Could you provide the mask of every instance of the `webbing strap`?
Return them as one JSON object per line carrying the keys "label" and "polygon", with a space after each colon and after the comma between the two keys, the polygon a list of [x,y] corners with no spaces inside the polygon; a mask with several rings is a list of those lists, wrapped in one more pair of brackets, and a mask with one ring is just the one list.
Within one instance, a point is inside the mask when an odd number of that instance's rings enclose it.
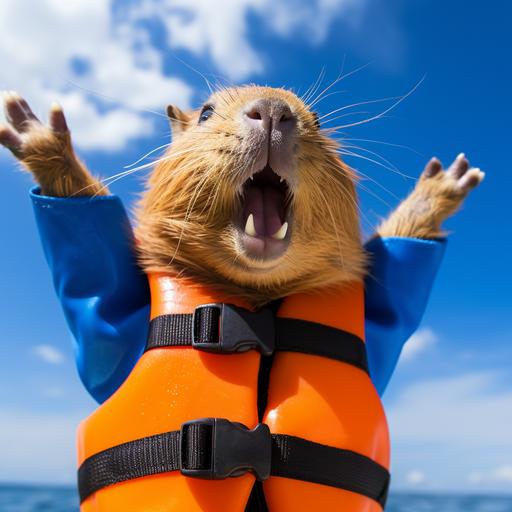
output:
{"label": "webbing strap", "polygon": [[[368,367],[365,344],[359,337],[351,333],[322,324],[298,319],[275,317],[272,326],[274,351],[280,351],[299,352],[334,359],[357,367],[368,373]],[[146,350],[157,348],[179,346],[193,346],[199,349],[205,346],[210,350],[219,344],[221,333],[219,327],[221,319],[220,309],[216,306],[202,306],[193,314],[179,314],[163,315],[155,318],[150,322],[149,333]],[[244,349],[261,347],[266,340],[261,340],[258,344],[248,345],[243,343],[243,335],[239,340],[233,339],[237,333],[230,332],[231,338],[229,346],[233,349],[225,349],[219,346],[218,353],[229,353],[236,352],[242,345]],[[251,319],[251,312],[244,312],[244,320],[250,323]],[[261,323],[261,317],[254,318]]]}
{"label": "webbing strap", "polygon": [[355,452],[324,445],[293,436],[277,434],[272,436],[272,464],[271,475],[317,483],[350,491],[369,497],[380,504],[384,508],[390,481],[390,475],[387,469],[367,457]]}
{"label": "webbing strap", "polygon": [[147,437],[118,445],[94,455],[84,461],[78,469],[78,489],[81,502],[97,491],[107,486],[136,478],[178,470],[180,466],[180,430]]}
{"label": "webbing strap", "polygon": [[[171,315],[164,315],[157,317],[150,322],[148,339],[146,350],[163,347],[172,346],[191,346],[193,340],[194,314],[173,314]],[[220,312],[218,308],[202,308],[201,314],[196,316],[197,327],[196,331],[199,335],[200,341],[204,343],[215,343],[219,335],[219,322]]]}
{"label": "webbing strap", "polygon": [[334,359],[357,367],[369,374],[365,344],[359,337],[349,332],[315,322],[288,318],[276,318],[276,351],[282,351],[299,352]]}
{"label": "webbing strap", "polygon": [[[229,461],[232,454],[225,450],[220,454],[215,448],[215,439],[210,428],[201,424],[187,427],[186,443],[182,437],[183,430],[169,432],[140,439],[116,446],[92,456],[84,461],[78,471],[78,485],[81,503],[99,490],[111,485],[140,477],[180,470],[187,474],[212,469],[216,463],[213,455]],[[355,452],[320,444],[297,437],[280,434],[271,434],[270,475],[294,479],[321,484],[346,490],[363,495],[377,502],[384,508],[390,480],[389,472],[385,468],[369,458]],[[241,474],[237,462],[235,452],[233,476]],[[257,434],[261,439],[261,423],[255,430],[246,432]],[[226,420],[221,420],[237,428],[241,427]],[[231,447],[234,452],[240,451],[240,446]],[[214,474],[209,478],[216,478]],[[246,467],[246,471],[252,468]]]}

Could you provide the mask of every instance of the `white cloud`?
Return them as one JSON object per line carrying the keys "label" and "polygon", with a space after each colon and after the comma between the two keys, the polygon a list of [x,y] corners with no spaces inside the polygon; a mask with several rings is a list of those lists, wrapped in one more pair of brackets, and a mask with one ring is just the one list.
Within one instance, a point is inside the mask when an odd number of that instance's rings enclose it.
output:
{"label": "white cloud", "polygon": [[486,373],[472,373],[458,376],[425,381],[414,384],[403,392],[395,403],[388,408],[388,415],[392,432],[396,440],[463,444],[464,446],[491,445],[512,448],[512,436],[509,429],[512,424],[512,389],[500,389],[500,375],[491,372]]}
{"label": "white cloud", "polygon": [[420,354],[432,347],[437,341],[437,335],[430,328],[426,327],[419,330],[412,335],[406,343],[403,349],[400,357],[401,361],[406,362],[413,360]]}
{"label": "white cloud", "polygon": [[[249,40],[251,15],[256,16],[264,29],[286,38],[299,37],[307,44],[316,44],[324,40],[332,24],[342,19],[350,26],[364,10],[368,0],[284,0],[278,3],[271,0],[195,0],[145,0],[114,7],[108,0],[75,0],[68,2],[57,0],[3,0],[0,4],[0,31],[2,38],[0,49],[0,67],[3,71],[0,83],[0,89],[17,90],[27,98],[38,114],[44,117],[51,102],[57,100],[63,105],[77,145],[86,149],[121,150],[132,140],[153,134],[155,117],[148,110],[162,112],[166,103],[175,103],[184,108],[189,107],[193,89],[178,77],[164,75],[163,66],[166,51],[180,48],[211,60],[216,70],[233,80],[242,80],[264,71],[266,58],[274,59],[276,55],[262,55]],[[166,29],[166,48],[156,48],[152,43],[148,27],[140,23],[149,18],[158,20]]]}
{"label": "white cloud", "polygon": [[165,2],[158,0],[141,0],[135,4],[131,11],[131,20],[155,17],[163,22],[167,30],[168,45],[172,48],[182,48],[196,54],[209,56],[218,70],[232,80],[243,80],[264,70],[265,57],[252,45],[248,38],[248,34],[251,28],[250,15],[257,16],[262,24],[263,30],[270,30],[279,36],[287,38],[300,37],[308,44],[318,44],[325,39],[332,24],[341,18],[352,25],[366,8],[367,0],[283,0],[279,2],[271,0],[196,0],[192,3],[188,0],[176,0]]}
{"label": "white cloud", "polygon": [[422,471],[415,469],[408,472],[405,477],[407,483],[414,486],[424,483],[426,479],[425,475]]}
{"label": "white cloud", "polygon": [[2,464],[0,464],[0,481],[19,482],[73,483],[76,472],[76,459],[75,432],[81,417],[68,414],[57,415],[30,413],[22,411],[1,411],[0,416],[0,452],[2,456]]}
{"label": "white cloud", "polygon": [[[0,31],[2,38],[0,49],[0,67],[3,71],[0,87],[4,89],[15,89],[27,97],[38,113],[44,115],[51,102],[57,99],[63,105],[77,145],[89,149],[119,150],[136,137],[152,135],[153,127],[150,116],[143,110],[154,109],[161,111],[167,103],[173,102],[188,106],[193,90],[181,80],[163,75],[162,69],[162,55],[152,47],[140,29],[114,22],[110,2],[103,0],[76,0],[69,2],[54,0],[6,0],[0,3]],[[79,58],[88,71],[78,76],[72,64]],[[73,83],[79,83],[83,89],[77,88]]]}
{"label": "white cloud", "polygon": [[342,18],[348,24],[353,26],[358,22],[367,5],[367,0],[318,0],[307,2],[299,0],[289,0],[282,2],[276,2],[268,0],[260,8],[260,13],[281,37],[290,37],[294,33],[300,33],[307,34],[307,39],[310,43],[319,44],[327,37],[330,27]]}
{"label": "white cloud", "polygon": [[471,472],[468,476],[468,480],[471,484],[480,485],[507,484],[512,484],[512,464],[508,464],[506,465],[502,465],[494,469],[487,472],[475,471],[477,472]]}
{"label": "white cloud", "polygon": [[32,353],[43,361],[47,363],[57,365],[63,363],[65,359],[63,354],[55,347],[51,345],[45,344],[41,344],[34,347],[33,346]]}
{"label": "white cloud", "polygon": [[407,475],[405,468],[420,467],[424,473],[429,475],[428,488],[443,490],[467,489],[472,485],[480,484],[480,489],[505,491],[510,489],[512,442],[511,428],[512,422],[512,391],[507,376],[496,372],[481,372],[423,381],[413,384],[388,405],[387,410],[393,449],[394,472],[399,476],[398,482],[411,483],[399,475]]}
{"label": "white cloud", "polygon": [[492,478],[497,481],[502,482],[512,483],[512,464],[510,465],[505,465],[498,468],[492,473],[491,478]]}

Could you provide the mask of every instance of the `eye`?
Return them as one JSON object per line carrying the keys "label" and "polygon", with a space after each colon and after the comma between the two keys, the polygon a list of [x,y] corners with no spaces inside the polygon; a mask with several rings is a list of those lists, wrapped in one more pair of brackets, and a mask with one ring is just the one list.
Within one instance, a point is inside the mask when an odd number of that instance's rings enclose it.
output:
{"label": "eye", "polygon": [[320,129],[320,122],[318,114],[316,112],[312,112],[312,113],[314,120],[314,126],[318,129]]}
{"label": "eye", "polygon": [[199,117],[199,123],[201,123],[205,121],[213,115],[214,111],[214,107],[211,105],[205,105],[202,109],[202,110]]}

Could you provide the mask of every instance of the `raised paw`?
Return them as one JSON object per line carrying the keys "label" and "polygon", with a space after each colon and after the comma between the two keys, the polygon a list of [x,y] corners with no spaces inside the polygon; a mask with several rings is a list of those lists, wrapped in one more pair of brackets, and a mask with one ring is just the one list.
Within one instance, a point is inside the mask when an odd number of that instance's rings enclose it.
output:
{"label": "raised paw", "polygon": [[449,216],[456,212],[470,191],[481,183],[485,175],[479,168],[472,168],[466,156],[461,152],[446,171],[438,159],[432,158],[427,164],[414,190],[382,224],[377,231],[382,236],[413,237],[430,239],[439,237],[444,234],[441,225]]}
{"label": "raised paw", "polygon": [[[418,185],[420,189],[423,185],[423,181],[428,180],[433,189],[428,190],[429,194],[439,194],[445,196],[461,196],[462,200],[470,191],[481,183],[486,174],[478,168],[472,168],[467,158],[464,153],[460,153],[447,170],[443,170],[441,162],[436,158],[432,158],[425,167]],[[433,177],[434,180],[430,181]]]}
{"label": "raised paw", "polygon": [[93,178],[76,156],[72,147],[71,138],[62,108],[56,103],[52,104],[50,112],[48,125],[43,124],[33,112],[26,100],[14,91],[4,93],[4,112],[8,125],[0,125],[0,144],[10,150],[13,154],[34,177],[41,187],[43,193],[56,196],[91,195],[108,193],[95,178]]}
{"label": "raised paw", "polygon": [[64,145],[70,141],[62,139],[68,134],[68,128],[63,111],[57,103],[52,104],[49,119],[49,126],[45,126],[36,116],[26,101],[17,92],[11,91],[4,93],[4,112],[8,125],[0,125],[0,144],[12,151],[15,156],[21,160],[28,157],[33,153],[38,151],[39,146],[44,143],[46,152],[50,150],[49,146],[53,145],[53,153],[62,152]]}

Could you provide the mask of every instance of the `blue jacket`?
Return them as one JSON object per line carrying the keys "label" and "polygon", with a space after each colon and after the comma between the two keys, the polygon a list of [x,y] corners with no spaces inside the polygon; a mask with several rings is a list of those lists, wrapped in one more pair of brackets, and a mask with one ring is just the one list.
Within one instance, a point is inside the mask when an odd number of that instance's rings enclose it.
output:
{"label": "blue jacket", "polygon": [[[128,375],[144,350],[149,322],[149,290],[146,276],[137,265],[133,249],[133,231],[122,203],[117,196],[100,196],[93,198],[58,198],[42,196],[36,187],[31,193],[36,219],[45,255],[52,273],[55,288],[76,343],[75,347],[78,372],[85,386],[92,396],[101,403],[114,393]],[[374,238],[366,244],[372,263],[366,282],[366,343],[371,377],[380,395],[384,391],[397,363],[403,345],[418,325],[424,312],[433,282],[444,253],[445,240],[431,241],[403,238]]]}

